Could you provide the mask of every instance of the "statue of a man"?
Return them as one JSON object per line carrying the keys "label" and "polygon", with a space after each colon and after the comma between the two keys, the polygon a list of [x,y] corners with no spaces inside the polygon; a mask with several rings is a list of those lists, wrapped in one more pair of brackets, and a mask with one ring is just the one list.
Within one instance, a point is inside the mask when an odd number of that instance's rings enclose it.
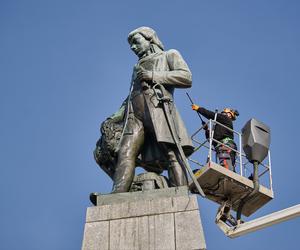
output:
{"label": "statue of a man", "polygon": [[[129,32],[128,41],[132,50],[139,58],[137,63],[134,67],[131,85],[131,91],[127,99],[125,110],[125,119],[123,132],[119,144],[117,162],[113,178],[114,183],[112,193],[129,191],[134,176],[137,158],[140,156],[144,165],[153,166],[159,168],[168,170],[170,186],[181,186],[187,184],[187,176],[183,161],[174,138],[179,142],[186,157],[193,152],[193,148],[191,140],[187,133],[185,126],[177,111],[173,101],[174,88],[189,88],[192,84],[191,73],[186,63],[178,51],[173,49],[165,51],[162,43],[157,36],[155,31],[148,27],[141,27]],[[161,102],[167,100],[167,106]]]}

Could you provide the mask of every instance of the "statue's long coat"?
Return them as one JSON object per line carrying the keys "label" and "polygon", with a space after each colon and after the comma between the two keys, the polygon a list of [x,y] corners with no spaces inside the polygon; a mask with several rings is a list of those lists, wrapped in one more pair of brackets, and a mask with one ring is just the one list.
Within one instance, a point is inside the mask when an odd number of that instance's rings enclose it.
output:
{"label": "statue's long coat", "polygon": [[[165,95],[173,100],[174,88],[190,88],[192,84],[191,73],[185,61],[177,50],[172,49],[168,51],[163,51],[149,55],[139,60],[137,64],[135,65],[133,75],[133,90],[131,94],[131,105],[129,113],[132,113],[142,121],[146,132],[143,158],[154,157],[153,153],[157,148],[154,143],[162,143],[175,144],[164,113],[163,107],[157,98],[153,89],[153,86],[158,83],[163,85],[165,88]],[[171,116],[175,126],[175,132],[177,135],[186,155],[190,155],[192,153],[193,149],[192,143],[184,124],[173,102],[172,101],[169,107],[171,111]],[[152,82],[148,83],[139,81],[136,77],[136,75],[139,70],[143,70],[152,71]],[[147,131],[152,133],[155,137],[147,136]],[[129,127],[124,129],[128,131]],[[149,160],[145,159],[143,160],[147,162]],[[148,152],[152,151],[152,155]]]}

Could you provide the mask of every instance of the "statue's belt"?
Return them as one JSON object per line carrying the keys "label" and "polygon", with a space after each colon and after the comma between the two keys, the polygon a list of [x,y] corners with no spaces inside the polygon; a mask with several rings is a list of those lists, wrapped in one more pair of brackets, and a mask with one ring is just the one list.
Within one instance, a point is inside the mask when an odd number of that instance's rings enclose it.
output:
{"label": "statue's belt", "polygon": [[141,93],[149,89],[152,89],[153,88],[153,84],[150,84],[144,81],[142,82],[134,82],[134,85],[132,93],[137,92]]}
{"label": "statue's belt", "polygon": [[137,97],[137,96],[144,95],[144,94],[147,95],[154,95],[154,90],[150,87],[144,89],[134,90],[131,94],[131,100]]}

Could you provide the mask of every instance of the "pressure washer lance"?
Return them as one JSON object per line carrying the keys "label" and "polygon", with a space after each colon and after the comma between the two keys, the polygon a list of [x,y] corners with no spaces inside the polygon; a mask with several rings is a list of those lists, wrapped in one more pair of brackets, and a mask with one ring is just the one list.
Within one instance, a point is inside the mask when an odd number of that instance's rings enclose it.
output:
{"label": "pressure washer lance", "polygon": [[[192,105],[193,104],[194,104],[193,100],[192,99],[188,93],[187,91],[186,94],[188,97]],[[205,123],[200,114],[200,113],[197,112],[198,115],[203,125],[205,124]]]}

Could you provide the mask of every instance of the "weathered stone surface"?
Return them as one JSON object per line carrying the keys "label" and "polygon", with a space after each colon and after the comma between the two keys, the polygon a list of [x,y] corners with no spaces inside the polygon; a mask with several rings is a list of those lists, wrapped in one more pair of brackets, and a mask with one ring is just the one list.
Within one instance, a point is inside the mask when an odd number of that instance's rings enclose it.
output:
{"label": "weathered stone surface", "polygon": [[180,187],[167,188],[161,189],[157,189],[153,190],[133,192],[129,192],[110,194],[102,194],[97,197],[97,206],[106,205],[111,205],[111,204],[127,202],[143,200],[156,199],[160,197],[171,197],[184,196],[188,195],[188,190],[186,186],[182,186]]}
{"label": "weathered stone surface", "polygon": [[126,250],[153,249],[175,249],[174,219],[173,214],[161,214],[163,215],[147,216],[117,220],[110,221],[110,249],[122,249]]}
{"label": "weathered stone surface", "polygon": [[199,223],[200,219],[200,215],[198,209],[193,211],[175,213],[175,225],[176,245],[176,249],[206,249],[206,245],[205,242],[203,229],[201,223]]}
{"label": "weathered stone surface", "polygon": [[197,209],[197,200],[188,196],[180,196],[182,197],[164,198],[148,200],[143,200],[131,202],[126,202],[118,204],[107,205],[92,207],[88,208],[87,213],[87,222],[100,221],[110,220],[114,219],[129,218],[135,216],[140,216],[161,214],[168,213],[183,211],[188,211]]}
{"label": "weathered stone surface", "polygon": [[139,224],[138,222],[139,218],[127,218],[129,219],[114,220],[110,222],[110,249],[130,249],[134,250],[139,248],[137,248],[138,238]]}
{"label": "weathered stone surface", "polygon": [[84,233],[84,237],[83,241],[82,250],[106,250],[110,249],[109,246],[109,240],[108,242],[109,236],[109,221],[100,221],[102,222],[86,223]]}
{"label": "weathered stone surface", "polygon": [[171,250],[175,249],[175,238],[174,229],[175,231],[174,224],[174,214],[170,213],[172,214],[166,214],[151,216],[149,216],[149,228],[150,230],[149,235],[150,241],[150,245],[149,249],[162,249]]}
{"label": "weathered stone surface", "polygon": [[205,249],[205,241],[198,208],[197,200],[195,195],[187,195],[168,197],[163,197],[160,192],[157,198],[133,200],[121,203],[114,203],[88,208],[82,250],[106,249],[137,250],[135,249],[158,250]]}

